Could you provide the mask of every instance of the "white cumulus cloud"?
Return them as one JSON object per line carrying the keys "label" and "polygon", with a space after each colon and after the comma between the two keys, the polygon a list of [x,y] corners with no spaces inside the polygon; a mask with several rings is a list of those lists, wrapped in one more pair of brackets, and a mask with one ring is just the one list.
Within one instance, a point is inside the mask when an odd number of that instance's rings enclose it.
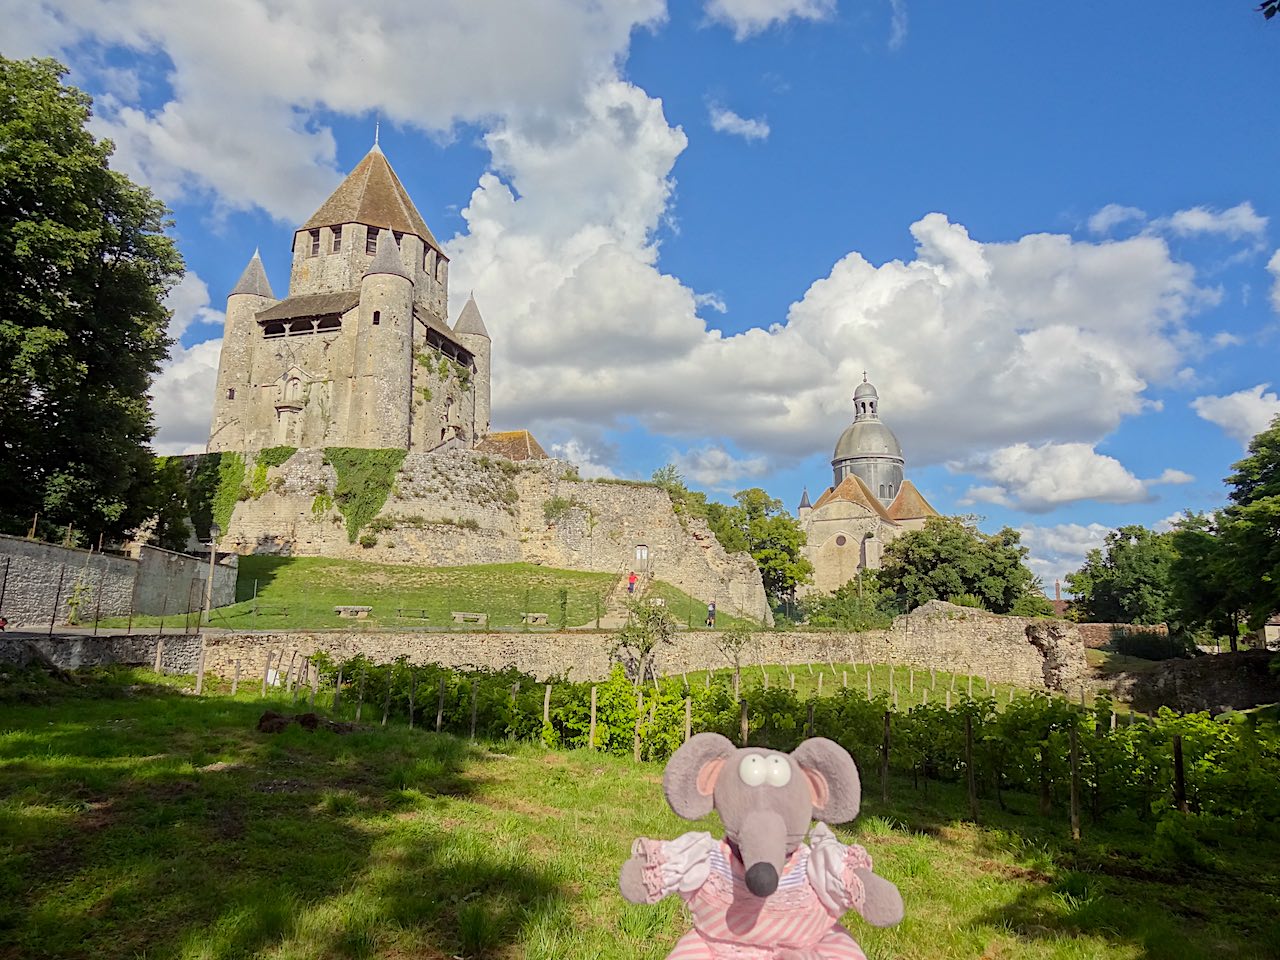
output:
{"label": "white cumulus cloud", "polygon": [[1220,427],[1243,445],[1247,445],[1256,434],[1268,428],[1275,417],[1280,416],[1280,399],[1275,391],[1269,391],[1270,383],[1264,383],[1223,396],[1206,395],[1196,398],[1191,405],[1199,417]]}
{"label": "white cumulus cloud", "polygon": [[906,0],[890,0],[891,12],[889,47],[895,50],[900,48],[906,39],[908,31],[908,15]]}
{"label": "white cumulus cloud", "polygon": [[608,479],[616,478],[616,473],[601,458],[599,452],[592,447],[576,438],[571,438],[564,442],[552,445],[549,453],[557,459],[564,460],[576,466],[581,477],[590,480],[603,478]]}
{"label": "white cumulus cloud", "polygon": [[1104,206],[1089,218],[1087,225],[1090,232],[1097,235],[1107,235],[1117,226],[1123,223],[1134,221],[1144,222],[1147,214],[1139,208],[1112,203]]}
{"label": "white cumulus cloud", "polygon": [[713,102],[708,106],[710,122],[713,130],[732,135],[751,141],[768,139],[770,128],[766,119],[744,118],[732,110]]}
{"label": "white cumulus cloud", "polygon": [[1267,270],[1272,274],[1273,282],[1270,294],[1270,301],[1272,308],[1275,312],[1280,313],[1280,250],[1277,250],[1272,256],[1267,264]]}
{"label": "white cumulus cloud", "polygon": [[188,271],[180,283],[169,291],[164,304],[172,312],[167,332],[175,342],[150,391],[157,433],[152,445],[158,455],[203,452],[209,432],[221,342],[221,338],[200,342],[189,348],[182,346],[178,339],[195,325],[223,325],[224,313],[211,308],[207,285],[195,272]]}
{"label": "white cumulus cloud", "polygon": [[705,7],[706,13],[712,20],[726,24],[732,28],[736,39],[741,40],[764,31],[775,24],[780,24],[792,19],[818,21],[830,18],[836,11],[836,0],[707,0]]}
{"label": "white cumulus cloud", "polygon": [[741,481],[762,475],[769,471],[770,465],[766,457],[735,457],[721,446],[711,445],[674,455],[672,462],[681,474],[699,485],[716,490],[724,490],[740,485]]}
{"label": "white cumulus cloud", "polygon": [[1087,500],[1115,503],[1133,503],[1151,499],[1150,487],[1159,484],[1183,484],[1193,479],[1188,473],[1168,468],[1159,477],[1147,480],[1139,479],[1114,458],[1097,452],[1090,443],[1046,443],[1038,445],[1020,443],[998,449],[965,462],[948,464],[954,470],[968,472],[989,481],[987,485],[971,487],[966,494],[967,502],[990,502],[1035,513],[1046,512],[1065,504]]}
{"label": "white cumulus cloud", "polygon": [[1259,241],[1264,235],[1269,221],[1267,217],[1257,214],[1250,202],[1246,201],[1222,211],[1200,206],[1178,211],[1170,216],[1152,222],[1152,228],[1166,230],[1178,236],[1191,236],[1203,234],[1218,235],[1231,239],[1251,238]]}
{"label": "white cumulus cloud", "polygon": [[1024,545],[1030,550],[1027,559],[1030,569],[1040,578],[1047,595],[1053,596],[1055,582],[1065,580],[1066,575],[1079,569],[1090,550],[1102,547],[1111,528],[1097,523],[1082,524],[1064,523],[1055,525],[1026,524],[1018,528]]}

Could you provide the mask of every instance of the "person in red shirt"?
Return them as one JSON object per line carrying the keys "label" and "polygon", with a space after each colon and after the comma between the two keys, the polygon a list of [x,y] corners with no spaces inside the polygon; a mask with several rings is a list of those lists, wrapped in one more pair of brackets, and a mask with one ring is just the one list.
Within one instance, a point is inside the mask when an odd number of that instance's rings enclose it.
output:
{"label": "person in red shirt", "polygon": [[634,593],[636,583],[638,578],[635,572],[631,571],[628,578],[628,593]]}

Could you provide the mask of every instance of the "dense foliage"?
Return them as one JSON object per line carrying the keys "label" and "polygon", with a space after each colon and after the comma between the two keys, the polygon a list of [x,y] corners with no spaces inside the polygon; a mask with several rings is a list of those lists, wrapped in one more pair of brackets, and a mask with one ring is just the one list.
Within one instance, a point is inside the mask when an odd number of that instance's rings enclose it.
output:
{"label": "dense foliage", "polygon": [[1033,615],[1044,610],[1033,595],[1039,593],[1038,582],[1022,560],[1028,551],[1021,545],[1019,532],[1007,527],[992,536],[981,533],[973,522],[957,517],[935,517],[927,520],[923,529],[906,533],[890,542],[882,555],[879,583],[908,611],[934,599],[947,600],[968,595],[977,598],[985,609],[995,613],[1011,613],[1022,603],[1020,611]]}
{"label": "dense foliage", "polygon": [[[880,765],[885,715],[890,721],[890,768],[916,776],[918,782],[961,779],[966,775],[965,722],[973,731],[973,762],[979,794],[999,803],[1007,790],[1039,794],[1043,809],[1065,808],[1070,785],[1069,738],[1073,728],[1079,741],[1082,808],[1095,820],[1116,816],[1159,817],[1173,806],[1173,736],[1182,736],[1188,806],[1193,813],[1232,819],[1243,832],[1280,818],[1280,731],[1241,713],[1214,719],[1205,714],[1180,716],[1163,709],[1157,717],[1112,725],[1112,704],[1101,699],[1091,711],[1040,693],[1021,697],[999,710],[995,699],[962,697],[952,710],[935,701],[896,712],[885,695],[868,698],[855,688],[835,690],[834,695],[801,700],[792,690],[751,686],[741,692],[750,717],[749,743],[789,751],[808,735],[830,736],[851,752],[869,784]],[[493,738],[539,739],[550,746],[576,748],[589,744],[591,683],[553,679],[547,722],[543,723],[544,684],[513,669],[456,671],[436,666],[376,665],[361,657],[340,664],[348,713],[363,684],[365,718],[378,716],[386,703],[393,715],[405,717],[412,685],[416,723],[431,728],[440,709],[444,731],[469,734],[474,700],[476,735]],[[608,680],[598,683],[594,748],[622,756],[632,755],[638,729],[641,757],[665,761],[683,741],[687,696],[692,732],[713,731],[738,740],[741,710],[724,676],[707,686],[671,676],[647,685],[639,715],[633,680],[618,666]],[[333,686],[339,666],[320,653],[321,682]]]}
{"label": "dense foliage", "polygon": [[374,449],[325,447],[325,462],[333,466],[337,475],[334,502],[346,520],[349,542],[355,543],[361,530],[373,520],[385,504],[393,486],[396,475],[408,451],[401,449]]}
{"label": "dense foliage", "polygon": [[1089,622],[1153,625],[1167,622],[1172,614],[1171,579],[1173,565],[1177,554],[1170,535],[1156,533],[1140,525],[1125,525],[1107,534],[1103,547],[1089,552],[1081,569],[1066,576],[1067,585],[1074,597],[1072,605],[1078,619]]}
{"label": "dense foliage", "polygon": [[0,529],[25,531],[39,512],[42,530],[72,525],[91,541],[135,527],[151,514],[153,458],[147,446],[154,433],[147,391],[168,350],[166,292],[182,274],[182,262],[173,242],[165,233],[167,211],[151,194],[108,166],[113,145],[88,133],[92,99],[60,81],[66,70],[53,60],[14,61],[0,57],[0,490]]}
{"label": "dense foliage", "polygon": [[891,627],[893,616],[902,612],[895,596],[881,585],[879,571],[864,569],[858,579],[852,580],[828,595],[818,594],[808,596],[801,602],[800,607],[804,619],[810,626],[863,631]]}

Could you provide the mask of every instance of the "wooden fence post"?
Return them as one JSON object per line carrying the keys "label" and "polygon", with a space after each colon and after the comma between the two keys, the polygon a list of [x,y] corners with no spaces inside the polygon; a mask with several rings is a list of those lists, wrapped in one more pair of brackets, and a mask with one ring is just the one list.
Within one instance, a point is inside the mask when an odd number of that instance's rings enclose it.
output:
{"label": "wooden fence post", "polygon": [[1070,818],[1072,839],[1078,842],[1080,839],[1079,788],[1078,742],[1077,731],[1074,725],[1069,729],[1070,747],[1071,777],[1070,788]]}
{"label": "wooden fence post", "polygon": [[848,674],[847,670],[842,670],[842,687],[847,689],[848,685]]}
{"label": "wooden fence post", "polygon": [[872,697],[872,668],[869,663],[866,678],[866,697],[869,701]]}
{"label": "wooden fence post", "polygon": [[824,674],[820,671],[818,674],[817,694],[820,698],[823,693],[823,680]]}
{"label": "wooden fence post", "polygon": [[235,696],[237,694],[241,671],[241,660],[236,658],[234,666],[233,680],[231,690],[231,696]]}
{"label": "wooden fence post", "polygon": [[909,666],[909,694],[914,698],[914,668]]}
{"label": "wooden fence post", "polygon": [[296,649],[291,652],[291,657],[285,677],[285,694],[292,692],[292,677],[297,653]]}
{"label": "wooden fence post", "polygon": [[591,690],[589,731],[588,748],[593,750],[595,749],[596,729],[597,700],[597,689],[596,685],[592,685]]}
{"label": "wooden fence post", "polygon": [[164,642],[163,637],[158,637],[156,645],[155,655],[153,671],[158,674],[163,673],[163,660]]}
{"label": "wooden fence post", "polygon": [[687,742],[690,738],[692,734],[691,727],[691,697],[686,696],[684,699],[684,711],[685,715],[684,728],[684,741]]}
{"label": "wooden fence post", "polygon": [[304,667],[309,668],[309,659],[305,657],[298,662],[292,687],[293,691],[293,704],[297,704],[302,686],[303,673]]}
{"label": "wooden fence post", "polygon": [[543,724],[549,724],[550,720],[549,713],[552,688],[552,684],[546,684],[544,689],[543,720]]}
{"label": "wooden fence post", "polygon": [[199,696],[203,693],[205,661],[205,651],[202,640],[198,657],[195,690],[195,695]]}
{"label": "wooden fence post", "polygon": [[946,690],[946,708],[949,712],[952,708],[952,694],[951,690]]}
{"label": "wooden fence post", "polygon": [[441,674],[438,687],[438,704],[437,715],[435,725],[435,732],[440,733],[442,728],[443,715],[445,696],[445,688],[446,684],[445,677]]}
{"label": "wooden fence post", "polygon": [[1173,739],[1174,783],[1174,793],[1175,805],[1181,812],[1185,813],[1189,810],[1186,792],[1182,737],[1176,734]]}
{"label": "wooden fence post", "polygon": [[740,747],[747,747],[749,729],[749,709],[746,699],[740,701]]}
{"label": "wooden fence post", "polygon": [[265,662],[260,697],[265,698],[267,687],[273,656],[273,651],[268,649]]}
{"label": "wooden fence post", "polygon": [[789,689],[794,690],[795,688],[795,677],[788,667],[787,671],[789,679]]}
{"label": "wooden fence post", "polygon": [[814,735],[814,726],[815,722],[814,718],[815,712],[815,706],[812,700],[808,703],[807,716],[807,732],[806,736],[812,738]]}
{"label": "wooden fence post", "polygon": [[889,772],[889,763],[891,744],[891,713],[886,711],[884,715],[884,729],[882,745],[881,772],[882,802],[887,803],[889,794],[888,780]]}
{"label": "wooden fence post", "polygon": [[921,705],[927,705],[929,701],[929,687],[922,687],[922,694]]}
{"label": "wooden fence post", "polygon": [[335,686],[334,695],[331,708],[333,713],[337,714],[340,707],[341,699],[343,676],[342,666],[339,665]]}
{"label": "wooden fence post", "polygon": [[967,788],[971,817],[976,823],[979,815],[976,787],[976,781],[973,762],[973,746],[972,719],[971,715],[965,714],[965,757]]}
{"label": "wooden fence post", "polygon": [[470,739],[474,740],[476,731],[478,700],[478,689],[474,677],[471,682],[471,703],[470,726]]}

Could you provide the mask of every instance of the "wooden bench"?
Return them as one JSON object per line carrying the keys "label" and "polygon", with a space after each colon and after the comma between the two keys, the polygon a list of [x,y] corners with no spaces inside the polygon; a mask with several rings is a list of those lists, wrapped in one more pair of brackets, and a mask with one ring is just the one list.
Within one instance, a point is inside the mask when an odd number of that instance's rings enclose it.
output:
{"label": "wooden bench", "polygon": [[549,615],[545,613],[526,612],[522,614],[522,624],[529,625],[549,625]]}
{"label": "wooden bench", "polygon": [[366,619],[372,610],[372,606],[354,605],[340,605],[334,607],[334,612],[338,614],[340,618],[347,618]]}
{"label": "wooden bench", "polygon": [[452,622],[456,624],[468,624],[487,625],[487,613],[464,612],[452,611]]}
{"label": "wooden bench", "polygon": [[665,607],[665,599],[662,597],[650,597],[645,600],[646,604],[653,607]]}
{"label": "wooden bench", "polygon": [[426,609],[418,608],[397,608],[396,613],[397,618],[406,619],[418,619],[424,621],[430,620],[430,617]]}

